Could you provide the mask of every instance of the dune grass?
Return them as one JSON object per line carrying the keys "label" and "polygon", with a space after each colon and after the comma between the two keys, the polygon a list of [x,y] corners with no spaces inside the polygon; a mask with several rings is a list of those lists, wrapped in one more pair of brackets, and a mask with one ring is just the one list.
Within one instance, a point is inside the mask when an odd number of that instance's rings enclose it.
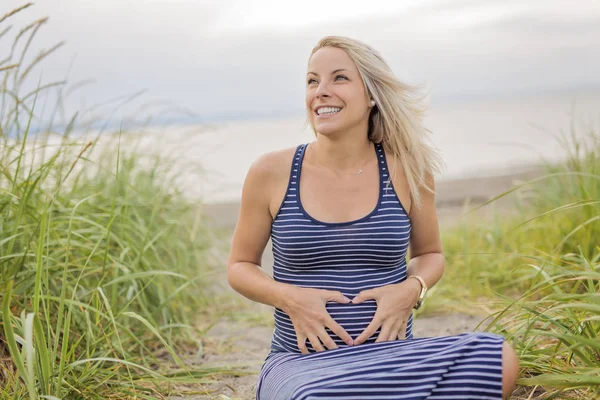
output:
{"label": "dune grass", "polygon": [[[141,154],[119,151],[133,146],[125,133],[113,136],[109,146],[98,147],[96,138],[78,139],[71,136],[82,115],[71,116],[55,142],[42,135],[32,136],[29,128],[36,117],[38,95],[62,82],[39,85],[35,92],[21,94],[20,87],[33,66],[51,54],[56,47],[37,56],[30,66],[21,65],[24,57],[0,59],[0,71],[3,75],[0,126],[0,399],[155,398],[184,391],[188,384],[197,388],[228,369],[210,369],[188,364],[184,357],[198,352],[198,318],[214,307],[216,300],[204,296],[212,272],[210,251],[215,246],[215,232],[206,225],[198,208],[177,191],[169,173],[172,160],[161,158],[141,160]],[[488,329],[504,334],[520,355],[522,368],[520,376],[521,398],[567,398],[590,399],[600,397],[600,284],[600,139],[592,130],[589,144],[565,139],[565,150],[571,153],[567,163],[548,166],[548,174],[497,197],[514,196],[518,215],[508,218],[499,213],[495,221],[479,224],[472,221],[443,232],[444,248],[449,264],[443,279],[433,289],[424,311],[441,305],[446,309],[464,310],[478,308],[490,314]],[[35,22],[20,31],[15,42],[27,40],[24,53],[44,20]],[[28,4],[0,18],[0,26],[24,8]],[[494,198],[483,207],[493,206]],[[0,30],[2,40],[7,30]]]}
{"label": "dune grass", "polygon": [[[202,392],[202,384],[213,381],[213,376],[232,370],[227,368],[203,368],[186,360],[202,355],[197,317],[215,302],[203,294],[213,272],[215,236],[203,219],[198,206],[187,199],[177,190],[171,167],[175,159],[163,157],[144,157],[134,151],[122,151],[135,147],[135,139],[120,131],[97,146],[100,135],[75,136],[76,126],[85,125],[83,115],[76,112],[60,130],[49,124],[45,130],[32,134],[31,127],[40,121],[40,100],[50,88],[61,87],[62,83],[39,84],[34,92],[22,93],[23,82],[34,66],[59,47],[43,51],[27,66],[22,63],[35,35],[46,20],[42,18],[17,32],[12,48],[14,53],[0,61],[1,86],[0,135],[0,399],[156,398],[160,395],[184,393],[191,384],[195,393]],[[25,5],[0,17],[0,26],[31,5]],[[61,107],[57,103],[52,119],[58,121]],[[2,30],[1,39],[5,39],[10,26]],[[20,44],[24,46],[21,55],[15,56]]]}
{"label": "dune grass", "polygon": [[[51,396],[58,398],[110,398],[128,395],[141,397],[167,389],[164,384],[178,381],[198,383],[216,371],[192,370],[177,356],[197,349],[198,332],[193,328],[195,311],[210,307],[210,299],[204,298],[202,289],[208,284],[211,271],[208,251],[214,239],[201,222],[197,206],[188,202],[166,180],[167,160],[156,160],[157,168],[141,169],[136,154],[124,155],[116,147],[103,149],[97,157],[87,158],[90,146],[83,143],[80,150],[73,152],[71,146],[63,145],[45,162],[38,164],[33,156],[30,165],[23,162],[30,138],[26,129],[21,140],[5,140],[0,154],[1,175],[0,180],[0,274],[2,337],[0,348],[13,361],[1,364],[3,383],[0,398]],[[38,140],[38,149],[45,146]]]}
{"label": "dune grass", "polygon": [[443,232],[444,247],[448,264],[444,277],[436,287],[429,309],[439,306],[463,311],[477,309],[490,313],[488,329],[504,335],[517,350],[521,360],[520,386],[523,398],[572,398],[585,399],[600,398],[600,135],[591,127],[585,139],[576,139],[573,126],[570,132],[559,137],[568,153],[567,162],[547,166],[547,174],[519,185],[476,208],[493,206],[501,197],[514,196],[515,215],[508,217],[498,213],[493,221],[482,223],[467,218],[464,223]]}

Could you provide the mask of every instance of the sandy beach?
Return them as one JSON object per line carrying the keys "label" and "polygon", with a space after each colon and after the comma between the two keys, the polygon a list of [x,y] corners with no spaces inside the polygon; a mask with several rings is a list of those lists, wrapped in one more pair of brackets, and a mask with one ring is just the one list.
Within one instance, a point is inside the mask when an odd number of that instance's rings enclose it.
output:
{"label": "sandy beach", "polygon": [[[462,215],[468,212],[471,208],[488,200],[512,188],[516,184],[530,180],[540,176],[544,173],[542,166],[536,165],[515,167],[515,172],[507,174],[446,180],[436,182],[436,205],[440,226],[444,226],[459,221]],[[233,228],[238,218],[240,203],[234,200],[234,202],[210,203],[202,205],[206,215],[215,223],[220,226]],[[504,212],[509,212],[514,197],[508,196],[493,203]],[[492,205],[490,204],[477,211],[477,214],[489,215],[492,211]]]}
{"label": "sandy beach", "polygon": [[[441,208],[461,206],[466,198],[476,201],[498,193],[497,189],[506,188],[512,178],[532,169],[541,161],[556,162],[567,157],[563,135],[572,136],[583,143],[588,126],[594,126],[600,102],[600,91],[561,93],[550,96],[517,96],[513,98],[439,105],[432,105],[424,122],[431,131],[431,143],[439,150],[446,165],[436,180],[439,189],[438,204]],[[231,121],[217,125],[205,124],[180,125],[129,129],[125,126],[122,133],[102,132],[97,136],[91,132],[73,135],[81,147],[74,148],[74,153],[91,140],[97,140],[97,148],[109,148],[110,152],[123,151],[136,151],[139,156],[138,164],[143,166],[167,168],[175,186],[187,196],[204,204],[216,205],[211,211],[223,209],[223,213],[218,215],[228,224],[234,217],[235,203],[239,201],[243,182],[251,164],[264,153],[307,143],[315,139],[313,132],[306,126],[304,117]],[[61,141],[59,135],[51,135],[50,141],[55,144]],[[576,101],[576,110],[570,110],[571,103]],[[155,156],[160,156],[163,161],[157,162]],[[88,162],[84,168],[94,168]]]}
{"label": "sandy beach", "polygon": [[[136,166],[145,169],[159,168],[166,171],[168,178],[166,190],[178,190],[187,198],[205,208],[207,212],[221,226],[233,226],[237,220],[242,184],[250,164],[260,155],[274,148],[274,143],[265,143],[264,149],[258,145],[253,153],[237,168],[230,167],[230,172],[219,168],[226,163],[233,163],[241,145],[233,142],[226,148],[219,148],[209,136],[212,132],[190,134],[179,128],[165,133],[134,132],[121,135],[104,133],[98,135],[90,133],[69,139],[70,145],[64,159],[70,163],[82,156],[75,165],[73,175],[80,170],[93,174],[98,166],[101,157],[114,156],[119,152],[123,154],[135,154]],[[465,206],[471,203],[481,203],[511,188],[516,181],[524,181],[539,175],[542,170],[541,164],[531,161],[507,162],[496,168],[492,166],[478,168],[474,166],[460,174],[444,174],[436,177],[436,203],[441,221],[461,214]],[[24,165],[39,165],[42,161],[50,159],[60,147],[63,138],[58,135],[49,135],[44,138],[38,138],[26,144],[23,160]],[[310,137],[303,137],[297,142],[310,141]],[[222,187],[214,183],[219,180],[225,182]],[[549,160],[559,161],[559,157],[553,157]],[[508,203],[504,199],[497,206]],[[283,148],[284,142],[275,148]],[[208,153],[212,157],[203,157]]]}

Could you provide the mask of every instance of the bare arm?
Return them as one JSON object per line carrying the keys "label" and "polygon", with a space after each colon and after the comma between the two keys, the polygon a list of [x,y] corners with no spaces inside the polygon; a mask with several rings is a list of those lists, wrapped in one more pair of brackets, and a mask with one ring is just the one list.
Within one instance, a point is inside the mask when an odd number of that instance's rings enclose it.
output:
{"label": "bare arm", "polygon": [[262,156],[253,163],[248,172],[242,190],[240,214],[234,232],[227,264],[227,276],[229,285],[237,292],[251,300],[283,309],[284,292],[290,285],[274,281],[260,266],[262,255],[270,235],[272,219],[269,209],[270,197],[273,181],[274,158],[272,154]]}
{"label": "bare arm", "polygon": [[293,161],[290,155],[287,171],[282,169],[282,162],[277,160],[278,154],[270,153],[254,162],[247,175],[243,188],[240,214],[233,237],[227,267],[228,282],[234,290],[251,300],[276,307],[288,314],[296,331],[298,347],[302,354],[307,354],[306,340],[309,340],[316,352],[339,347],[325,329],[329,329],[350,346],[353,338],[328,314],[325,306],[328,300],[346,304],[351,301],[338,291],[304,288],[276,281],[264,272],[260,266],[262,255],[271,231],[272,218],[270,208],[271,193],[276,192],[277,183],[283,180],[276,175],[283,172],[287,178]]}
{"label": "bare arm", "polygon": [[[445,263],[440,235],[437,215],[435,205],[435,195],[421,187],[422,204],[419,210],[415,206],[411,207],[410,214],[411,226],[412,224],[409,251],[410,260],[407,267],[408,271],[408,275],[414,274],[422,277],[429,288],[435,285],[443,275]],[[433,189],[435,189],[434,178],[429,175],[427,183]],[[420,290],[420,286],[417,280],[413,281]]]}

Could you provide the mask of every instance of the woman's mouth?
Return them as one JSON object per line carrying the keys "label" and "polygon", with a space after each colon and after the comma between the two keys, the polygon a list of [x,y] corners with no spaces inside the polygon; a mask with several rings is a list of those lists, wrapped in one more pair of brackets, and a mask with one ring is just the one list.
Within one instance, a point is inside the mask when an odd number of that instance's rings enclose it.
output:
{"label": "woman's mouth", "polygon": [[321,118],[325,118],[333,116],[340,112],[342,108],[338,107],[321,107],[316,110],[315,114],[319,117]]}

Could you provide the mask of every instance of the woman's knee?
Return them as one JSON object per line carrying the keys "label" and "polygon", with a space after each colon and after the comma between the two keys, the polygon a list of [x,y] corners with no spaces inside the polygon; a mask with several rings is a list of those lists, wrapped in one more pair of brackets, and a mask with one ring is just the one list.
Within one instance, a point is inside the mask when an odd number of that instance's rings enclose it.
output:
{"label": "woman's knee", "polygon": [[516,387],[516,382],[519,371],[519,362],[517,354],[511,345],[506,341],[504,341],[502,355],[502,375],[503,397],[504,399],[508,399]]}

